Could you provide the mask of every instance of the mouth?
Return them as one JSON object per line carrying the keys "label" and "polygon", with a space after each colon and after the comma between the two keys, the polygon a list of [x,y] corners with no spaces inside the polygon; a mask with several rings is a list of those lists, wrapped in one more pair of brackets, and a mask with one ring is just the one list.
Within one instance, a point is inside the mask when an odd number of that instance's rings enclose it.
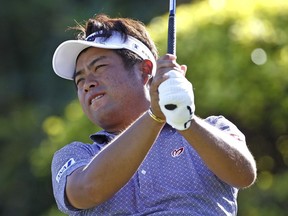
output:
{"label": "mouth", "polygon": [[100,94],[95,97],[91,99],[90,100],[90,105],[91,105],[101,99],[104,95],[105,94]]}

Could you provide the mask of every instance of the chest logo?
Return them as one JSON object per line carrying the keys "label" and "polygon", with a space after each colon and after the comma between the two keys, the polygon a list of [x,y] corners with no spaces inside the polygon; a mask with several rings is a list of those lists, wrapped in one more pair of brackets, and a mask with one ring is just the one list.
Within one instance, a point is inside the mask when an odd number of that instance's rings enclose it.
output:
{"label": "chest logo", "polygon": [[184,151],[184,147],[179,147],[181,148],[175,149],[171,152],[171,156],[175,158],[176,157],[180,156]]}

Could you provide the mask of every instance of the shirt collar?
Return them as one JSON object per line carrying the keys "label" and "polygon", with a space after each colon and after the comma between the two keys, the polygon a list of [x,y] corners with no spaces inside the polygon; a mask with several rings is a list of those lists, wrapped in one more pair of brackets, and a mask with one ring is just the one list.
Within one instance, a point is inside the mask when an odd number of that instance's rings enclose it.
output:
{"label": "shirt collar", "polygon": [[[116,135],[103,130],[98,132],[97,132],[91,135],[90,134],[90,139],[94,142],[101,145],[105,145],[115,138],[116,136]],[[166,124],[165,125],[163,129],[167,130],[168,129],[172,130],[172,131],[176,129],[173,129],[170,125]]]}
{"label": "shirt collar", "polygon": [[90,139],[94,142],[98,144],[102,144],[104,145],[108,143],[113,139],[114,139],[116,135],[105,131],[99,131],[94,134],[90,135]]}

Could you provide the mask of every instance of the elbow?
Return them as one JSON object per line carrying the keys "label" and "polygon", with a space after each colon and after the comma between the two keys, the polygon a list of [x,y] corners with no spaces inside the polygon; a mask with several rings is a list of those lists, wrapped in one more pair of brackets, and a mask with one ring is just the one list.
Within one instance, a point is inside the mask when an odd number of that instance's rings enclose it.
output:
{"label": "elbow", "polygon": [[101,195],[100,193],[96,192],[94,188],[93,187],[85,186],[86,187],[82,187],[81,192],[76,195],[72,196],[68,196],[69,203],[75,208],[80,209],[87,209],[91,208],[96,207],[105,201]]}
{"label": "elbow", "polygon": [[252,186],[256,181],[257,177],[257,169],[256,162],[252,155],[250,153],[250,157],[248,156],[244,159],[238,161],[242,161],[242,162],[238,164],[237,174],[236,181],[237,182],[234,186],[240,189],[248,188]]}
{"label": "elbow", "polygon": [[241,172],[237,179],[238,179],[238,182],[234,186],[238,188],[245,189],[243,188],[248,188],[254,184],[257,178],[257,170],[255,165],[250,167],[246,169],[244,170],[246,171]]}
{"label": "elbow", "polygon": [[242,189],[251,187],[255,182],[257,177],[257,175],[255,174],[250,174],[252,175],[248,175],[244,178],[243,179],[237,186],[237,188],[241,188]]}
{"label": "elbow", "polygon": [[108,199],[104,196],[103,190],[96,185],[91,183],[87,183],[76,184],[67,184],[66,189],[66,194],[68,201],[72,207],[79,209],[87,209],[91,208],[96,207]]}

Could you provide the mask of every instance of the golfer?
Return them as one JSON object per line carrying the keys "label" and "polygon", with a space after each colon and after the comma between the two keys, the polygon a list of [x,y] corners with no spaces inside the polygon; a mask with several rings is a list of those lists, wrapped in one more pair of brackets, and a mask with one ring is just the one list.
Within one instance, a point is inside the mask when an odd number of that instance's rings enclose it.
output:
{"label": "golfer", "polygon": [[256,168],[255,161],[246,144],[245,137],[234,124],[222,116],[212,116],[201,118],[196,116],[192,84],[184,77],[188,66],[178,64],[176,56],[169,54],[158,57],[156,48],[145,27],[141,22],[128,18],[111,18],[103,13],[90,19],[83,25],[78,25],[74,28],[79,31],[77,39],[63,42],[56,50],[53,57],[53,68],[56,74],[75,83],[79,100],[85,114],[92,122],[104,130],[91,135],[91,144],[78,141],[68,144],[54,154],[52,165],[52,179],[54,195],[59,209],[68,215],[121,215],[143,215],[224,216],[237,214],[237,194],[239,189],[251,186],[256,178]]}

